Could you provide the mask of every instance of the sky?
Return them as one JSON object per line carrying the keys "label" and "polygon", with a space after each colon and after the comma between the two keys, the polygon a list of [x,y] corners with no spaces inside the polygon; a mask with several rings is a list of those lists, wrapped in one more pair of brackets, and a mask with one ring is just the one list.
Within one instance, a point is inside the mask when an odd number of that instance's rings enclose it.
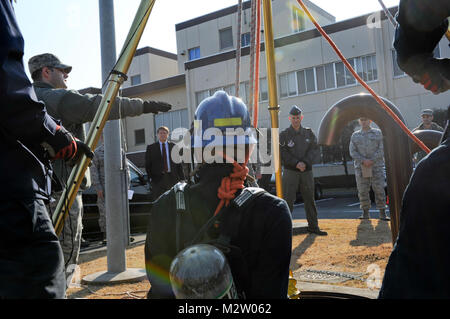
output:
{"label": "sky", "polygon": [[[17,0],[14,6],[18,23],[25,40],[25,48],[24,63],[27,70],[27,60],[34,55],[49,52],[58,56],[63,63],[74,66],[67,83],[69,88],[76,89],[91,87],[101,87],[101,68],[98,0]],[[237,4],[239,0],[156,0],[144,33],[137,48],[148,46],[174,53],[176,53],[175,25],[184,21]],[[381,10],[381,6],[378,0],[312,0],[315,4],[336,17],[336,21],[341,21],[357,16]],[[114,0],[116,46],[117,56],[120,52],[141,0]],[[382,0],[388,8],[399,4],[399,0]]]}

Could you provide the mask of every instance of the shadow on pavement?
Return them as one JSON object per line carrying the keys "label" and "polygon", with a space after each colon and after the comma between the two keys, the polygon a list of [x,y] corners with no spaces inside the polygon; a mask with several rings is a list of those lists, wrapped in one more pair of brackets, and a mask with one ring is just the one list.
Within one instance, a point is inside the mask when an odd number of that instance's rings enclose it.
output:
{"label": "shadow on pavement", "polygon": [[302,254],[313,244],[317,235],[309,233],[299,245],[292,250],[291,259],[291,266],[290,268],[293,272],[298,269],[302,266],[301,264],[297,263],[297,261]]}
{"label": "shadow on pavement", "polygon": [[350,242],[350,246],[360,246],[373,247],[378,246],[384,243],[392,243],[391,234],[389,225],[389,221],[384,221],[376,219],[367,219],[365,220],[361,220],[360,224],[358,225],[356,238]]}

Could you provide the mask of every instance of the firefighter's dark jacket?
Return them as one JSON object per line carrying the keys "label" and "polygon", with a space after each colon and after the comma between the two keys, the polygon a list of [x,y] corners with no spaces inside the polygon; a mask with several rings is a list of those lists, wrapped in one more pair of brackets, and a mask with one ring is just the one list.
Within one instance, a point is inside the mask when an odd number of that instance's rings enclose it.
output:
{"label": "firefighter's dark jacket", "polygon": [[318,148],[316,136],[310,128],[300,127],[298,131],[297,131],[291,126],[280,133],[280,148],[282,164],[285,168],[297,171],[296,165],[301,161],[306,164],[306,171],[312,170],[312,165],[318,153]]}
{"label": "firefighter's dark jacket", "polygon": [[450,256],[449,252],[450,234],[450,140],[448,134],[446,139],[418,164],[405,191],[401,209],[399,234],[387,264],[379,298],[397,299],[428,298],[436,299],[441,298],[450,299]]}
{"label": "firefighter's dark jacket", "polygon": [[0,8],[2,12],[0,19],[0,147],[1,151],[0,160],[0,200],[34,198],[47,199],[49,194],[48,183],[49,172],[47,168],[48,161],[43,160],[43,148],[39,145],[50,136],[55,134],[57,123],[45,112],[45,105],[37,100],[35,93],[25,72],[23,64],[24,42],[14,16],[10,1],[0,1]]}
{"label": "firefighter's dark jacket", "polygon": [[[292,223],[289,211],[285,201],[268,193],[256,198],[252,207],[245,211],[241,218],[237,238],[232,238],[231,244],[240,247],[248,266],[250,286],[246,294],[246,298],[287,298],[287,292],[291,251],[292,229]],[[148,227],[145,249],[147,274],[152,287],[149,296],[153,298],[173,298],[168,273],[171,262],[176,254],[175,223],[175,203],[173,190],[164,194],[157,200],[152,209]],[[185,187],[185,195],[190,214],[186,214],[182,217],[181,228],[182,241],[189,242],[197,232],[192,229],[199,229],[213,214],[219,201],[217,197],[217,189],[223,176],[227,176],[231,171],[231,165],[225,164],[210,164],[203,167],[199,173],[199,182]]]}

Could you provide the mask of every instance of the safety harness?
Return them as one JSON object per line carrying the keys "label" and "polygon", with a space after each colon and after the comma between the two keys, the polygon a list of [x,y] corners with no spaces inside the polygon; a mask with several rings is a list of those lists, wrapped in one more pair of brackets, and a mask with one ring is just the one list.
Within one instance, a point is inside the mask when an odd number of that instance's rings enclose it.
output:
{"label": "safety harness", "polygon": [[178,252],[186,247],[201,243],[205,243],[213,245],[220,249],[227,259],[235,282],[238,293],[241,298],[245,298],[245,292],[249,286],[249,276],[247,263],[239,247],[232,245],[232,240],[238,238],[239,227],[243,214],[255,204],[255,200],[266,192],[264,189],[256,187],[247,187],[242,190],[240,194],[230,201],[229,205],[222,207],[218,213],[213,215],[198,231],[191,241],[184,243],[182,242],[181,233],[181,226],[182,215],[187,213],[189,210],[188,204],[189,200],[186,196],[185,190],[186,182],[180,182],[173,187],[176,205],[176,250]]}

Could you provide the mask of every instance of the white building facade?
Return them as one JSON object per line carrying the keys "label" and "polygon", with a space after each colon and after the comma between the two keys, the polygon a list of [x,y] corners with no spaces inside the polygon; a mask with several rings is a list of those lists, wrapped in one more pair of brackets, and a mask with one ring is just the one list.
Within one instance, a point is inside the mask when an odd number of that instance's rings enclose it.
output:
{"label": "white building facade", "polygon": [[[155,131],[158,126],[165,125],[173,129],[179,126],[189,128],[196,108],[200,101],[220,88],[234,95],[236,74],[237,9],[236,5],[176,25],[177,54],[166,53],[161,62],[144,56],[153,55],[157,51],[143,53],[134,59],[129,74],[130,78],[123,89],[123,95],[167,101],[175,106],[171,112],[155,115],[145,115],[124,120],[129,152],[145,151],[145,146],[155,141]],[[289,127],[288,113],[293,104],[302,108],[304,117],[303,125],[311,128],[316,134],[322,118],[330,107],[344,97],[366,91],[347,70],[340,59],[303,13],[295,0],[272,0],[278,99],[280,107],[280,130]],[[334,17],[309,1],[304,2],[358,73],[379,95],[391,101],[401,112],[409,129],[416,127],[420,121],[420,111],[425,108],[444,109],[449,105],[450,92],[434,95],[413,81],[398,68],[392,44],[395,30],[382,11],[337,22]],[[243,3],[241,32],[240,97],[248,102],[250,65],[249,47],[251,14],[249,0]],[[260,61],[259,127],[271,127],[268,105],[265,52],[262,44]],[[447,39],[442,39],[434,54],[441,57],[450,57],[450,50]],[[394,15],[398,8],[390,8]],[[140,83],[136,78],[136,74],[140,74]],[[263,32],[260,41],[264,42]]]}

